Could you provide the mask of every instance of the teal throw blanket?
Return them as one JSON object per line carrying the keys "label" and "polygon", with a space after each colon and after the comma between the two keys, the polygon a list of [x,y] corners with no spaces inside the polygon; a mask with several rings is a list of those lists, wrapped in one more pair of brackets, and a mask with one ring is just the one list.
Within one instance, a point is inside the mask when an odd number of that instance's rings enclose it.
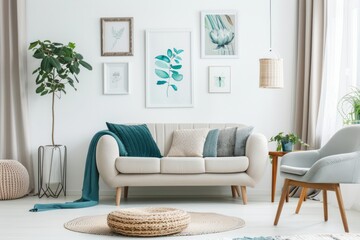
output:
{"label": "teal throw blanket", "polygon": [[95,134],[90,143],[86,160],[86,162],[83,183],[82,194],[81,198],[73,202],[58,203],[44,204],[35,204],[33,209],[29,210],[33,212],[52,210],[57,209],[61,209],[82,208],[94,206],[98,204],[99,198],[99,174],[96,163],[96,147],[99,140],[103,135],[110,135],[114,137],[118,144],[119,148],[119,152],[121,156],[127,155],[126,149],[122,143],[117,136],[113,133],[107,130],[103,130]]}

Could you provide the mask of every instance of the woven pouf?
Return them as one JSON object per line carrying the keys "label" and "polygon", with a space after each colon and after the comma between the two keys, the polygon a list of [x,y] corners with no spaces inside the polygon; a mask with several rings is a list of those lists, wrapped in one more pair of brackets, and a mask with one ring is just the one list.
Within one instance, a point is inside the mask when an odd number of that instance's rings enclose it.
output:
{"label": "woven pouf", "polygon": [[29,183],[29,175],[25,167],[16,160],[0,160],[0,200],[6,200],[20,198],[28,193]]}
{"label": "woven pouf", "polygon": [[108,213],[107,222],[112,231],[123,235],[132,236],[144,236],[142,237],[150,236],[162,236],[174,234],[180,232],[186,228],[190,222],[190,215],[185,211],[173,208],[130,208],[117,211],[114,211],[109,214]]}

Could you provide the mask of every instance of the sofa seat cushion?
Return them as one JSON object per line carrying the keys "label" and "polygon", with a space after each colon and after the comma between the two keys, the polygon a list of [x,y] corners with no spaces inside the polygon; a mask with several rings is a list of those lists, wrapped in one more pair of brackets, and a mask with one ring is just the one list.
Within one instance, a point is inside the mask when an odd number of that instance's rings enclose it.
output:
{"label": "sofa seat cushion", "polygon": [[160,165],[161,173],[168,174],[194,174],[205,173],[205,167],[204,158],[198,157],[163,157],[160,161]]}
{"label": "sofa seat cushion", "polygon": [[235,157],[209,157],[205,158],[205,171],[208,173],[236,173],[243,172],[247,170],[249,165],[249,161],[248,157],[244,156],[239,156]]}
{"label": "sofa seat cushion", "polygon": [[141,173],[146,174],[156,173],[160,173],[160,158],[144,157],[118,157],[115,162],[115,166],[117,170],[121,173],[128,174],[137,174]]}

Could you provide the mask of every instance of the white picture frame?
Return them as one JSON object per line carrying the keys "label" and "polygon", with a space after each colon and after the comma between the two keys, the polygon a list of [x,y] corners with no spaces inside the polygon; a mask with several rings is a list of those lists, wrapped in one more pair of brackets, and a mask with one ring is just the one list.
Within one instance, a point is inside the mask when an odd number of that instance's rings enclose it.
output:
{"label": "white picture frame", "polygon": [[104,75],[103,80],[104,94],[107,95],[125,95],[130,93],[129,78],[129,63],[127,62],[111,62],[106,63],[103,63],[103,69]]}
{"label": "white picture frame", "polygon": [[192,31],[189,29],[179,29],[175,30],[161,29],[150,29],[146,31],[146,108],[189,108],[194,106],[193,68],[192,51],[193,47],[192,38]]}
{"label": "white picture frame", "polygon": [[231,93],[231,67],[229,66],[209,66],[208,69],[208,80],[209,90],[208,88],[209,93]]}
{"label": "white picture frame", "polygon": [[238,58],[239,56],[238,41],[239,43],[238,28],[238,15],[237,11],[201,11],[201,58],[218,58],[222,59],[231,58]]}
{"label": "white picture frame", "polygon": [[133,17],[121,17],[117,18],[100,18],[101,26],[101,56],[133,56]]}

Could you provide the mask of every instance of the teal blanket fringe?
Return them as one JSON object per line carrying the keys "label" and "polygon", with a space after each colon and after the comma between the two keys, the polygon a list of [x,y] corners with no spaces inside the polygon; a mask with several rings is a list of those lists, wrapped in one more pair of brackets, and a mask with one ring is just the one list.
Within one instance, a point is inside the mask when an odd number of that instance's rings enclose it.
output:
{"label": "teal blanket fringe", "polygon": [[58,209],[63,209],[82,208],[94,206],[98,204],[99,200],[99,174],[96,163],[96,147],[99,140],[102,136],[106,135],[110,135],[114,137],[117,142],[119,147],[119,152],[121,156],[124,151],[123,145],[118,137],[114,133],[107,130],[103,130],[95,134],[90,143],[86,160],[86,162],[83,183],[82,194],[81,198],[73,202],[58,203],[44,204],[35,204],[34,207],[29,211],[33,212],[44,211]]}

